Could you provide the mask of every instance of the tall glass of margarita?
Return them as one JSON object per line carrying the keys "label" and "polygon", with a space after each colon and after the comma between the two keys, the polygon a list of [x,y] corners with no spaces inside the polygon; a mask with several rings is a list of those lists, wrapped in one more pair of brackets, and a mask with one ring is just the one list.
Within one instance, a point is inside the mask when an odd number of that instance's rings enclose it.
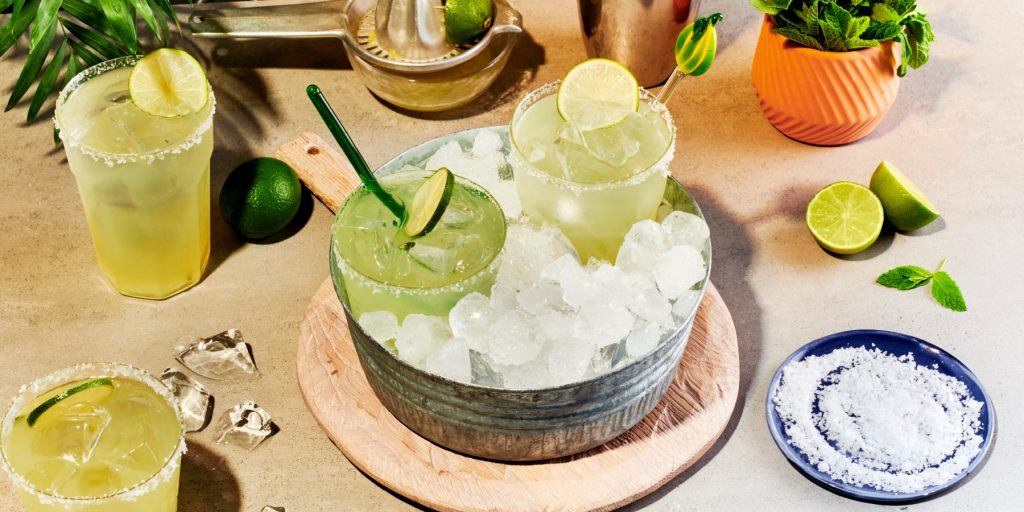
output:
{"label": "tall glass of margarita", "polygon": [[675,126],[667,109],[650,94],[641,90],[638,111],[609,127],[586,131],[579,131],[560,116],[556,102],[560,81],[543,86],[525,97],[515,110],[510,127],[512,146],[510,157],[516,185],[525,214],[536,222],[558,226],[574,245],[584,263],[592,257],[613,262],[626,233],[638,221],[655,217],[663,196],[674,150]]}
{"label": "tall glass of margarita", "polygon": [[0,463],[17,490],[28,512],[176,512],[181,458],[185,450],[184,433],[178,403],[165,385],[145,371],[128,365],[109,363],[90,363],[64,369],[26,385],[14,400],[0,424]]}
{"label": "tall glass of margarita", "polygon": [[140,57],[130,56],[107,61],[83,71],[69,82],[58,98],[55,119],[71,170],[75,176],[101,271],[118,291],[124,295],[152,299],[167,298],[199,282],[207,263],[210,246],[209,168],[213,144],[214,97],[211,91],[205,106],[192,114],[176,117],[162,117],[149,114],[136,107],[128,91],[129,76]]}

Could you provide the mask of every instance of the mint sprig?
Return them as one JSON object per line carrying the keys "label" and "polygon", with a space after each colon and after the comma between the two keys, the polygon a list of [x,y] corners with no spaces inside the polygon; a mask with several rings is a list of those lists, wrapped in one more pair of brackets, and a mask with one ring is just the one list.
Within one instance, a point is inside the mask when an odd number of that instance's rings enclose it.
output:
{"label": "mint sprig", "polygon": [[796,43],[822,51],[839,52],[879,46],[882,41],[894,41],[902,46],[902,59],[897,71],[899,76],[904,76],[909,68],[919,68],[927,62],[931,43],[934,39],[934,34],[924,12],[918,8],[916,0],[748,0],[755,8],[772,16],[776,26],[774,32]]}
{"label": "mint sprig", "polygon": [[896,267],[887,271],[879,276],[875,281],[880,285],[905,291],[917,288],[931,283],[931,295],[940,305],[954,311],[961,312],[967,311],[967,306],[958,285],[943,269],[946,263],[944,258],[935,271],[930,272],[921,267],[911,265]]}

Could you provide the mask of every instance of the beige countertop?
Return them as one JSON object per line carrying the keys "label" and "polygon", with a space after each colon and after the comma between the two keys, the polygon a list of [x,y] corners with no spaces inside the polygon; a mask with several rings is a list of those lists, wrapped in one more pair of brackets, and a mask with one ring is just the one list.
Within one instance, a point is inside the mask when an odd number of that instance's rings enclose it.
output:
{"label": "beige countertop", "polygon": [[[1024,153],[1024,63],[1018,25],[1024,9],[1018,0],[992,0],[981,7],[953,0],[922,0],[937,33],[930,64],[904,78],[896,103],[874,133],[858,143],[833,149],[803,145],[781,135],[761,115],[750,79],[750,66],[761,17],[742,0],[708,0],[703,11],[723,10],[718,60],[707,77],[685,80],[669,105],[680,129],[673,172],[697,197],[710,223],[714,248],[713,280],[733,313],[739,337],[742,377],[739,401],[726,433],[701,462],[632,508],[673,511],[738,510],[867,510],[881,507],[844,499],[816,486],[792,469],[772,442],[763,417],[768,380],[785,357],[802,344],[829,333],[856,328],[892,329],[927,339],[947,349],[974,370],[992,395],[998,415],[998,436],[989,459],[973,479],[949,495],[908,507],[912,510],[1011,510],[1021,505],[1019,460],[1024,456],[1021,371],[1024,236],[1020,235],[1021,158]],[[214,443],[212,429],[190,436],[180,495],[181,512],[257,512],[266,504],[285,506],[288,511],[403,510],[415,507],[357,471],[323,434],[306,410],[295,380],[295,350],[300,323],[311,296],[328,275],[327,252],[331,215],[319,202],[303,210],[288,234],[268,243],[243,243],[213,214],[211,261],[204,280],[193,289],[162,303],[126,298],[114,293],[99,273],[77,191],[61,150],[52,147],[50,122],[23,124],[26,102],[0,117],[0,401],[6,404],[21,384],[58,368],[88,360],[123,360],[157,373],[174,362],[171,349],[182,335],[210,335],[237,326],[252,344],[263,376],[255,381],[211,384],[219,414],[233,404],[252,398],[273,414],[282,431],[252,453]],[[406,148],[451,131],[505,123],[522,94],[559,77],[585,55],[574,1],[515,0],[528,30],[492,91],[466,109],[431,115],[409,115],[379,102],[357,80],[336,41],[199,44],[218,100],[212,184],[215,197],[229,170],[249,157],[266,155],[303,129],[329,136],[303,93],[307,83],[319,83],[374,167]],[[878,244],[857,257],[838,258],[821,251],[809,235],[802,220],[807,200],[822,186],[840,180],[867,181],[876,163],[888,158],[907,172],[941,209],[943,218],[920,235],[884,234]],[[971,311],[959,315],[936,306],[926,293],[896,292],[872,283],[877,274],[898,264],[936,265],[943,257],[963,290]],[[20,51],[0,59],[0,90],[5,99],[25,58]],[[0,480],[0,510],[22,510],[5,477]]]}

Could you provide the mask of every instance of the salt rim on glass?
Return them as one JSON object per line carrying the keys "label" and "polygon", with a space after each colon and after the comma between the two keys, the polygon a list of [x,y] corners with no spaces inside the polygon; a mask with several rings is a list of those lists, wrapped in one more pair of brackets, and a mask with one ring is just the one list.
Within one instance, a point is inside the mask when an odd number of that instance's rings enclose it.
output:
{"label": "salt rim on glass", "polygon": [[89,497],[67,497],[47,493],[35,487],[23,476],[15,472],[7,460],[3,442],[9,435],[19,411],[42,393],[71,380],[104,377],[121,377],[145,383],[171,405],[175,412],[178,422],[183,425],[181,411],[176,399],[166,385],[146,371],[132,365],[109,362],[93,362],[80,364],[59,370],[22,386],[5,414],[0,429],[0,466],[16,487],[36,497],[42,505],[71,507],[78,505],[93,505],[111,502],[133,501],[151,492],[160,485],[170,480],[181,465],[182,456],[187,452],[184,426],[180,430],[178,442],[161,469],[146,480],[133,486],[105,496]]}

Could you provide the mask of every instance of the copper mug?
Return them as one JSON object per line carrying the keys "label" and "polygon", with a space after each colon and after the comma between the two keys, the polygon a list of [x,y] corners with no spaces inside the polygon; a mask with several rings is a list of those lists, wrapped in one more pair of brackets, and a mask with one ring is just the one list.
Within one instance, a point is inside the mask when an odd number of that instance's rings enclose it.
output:
{"label": "copper mug", "polygon": [[695,19],[700,5],[700,0],[578,0],[581,24],[588,56],[612,59],[621,63],[632,71],[641,85],[648,88],[665,82],[675,68],[674,45],[680,31]]}

